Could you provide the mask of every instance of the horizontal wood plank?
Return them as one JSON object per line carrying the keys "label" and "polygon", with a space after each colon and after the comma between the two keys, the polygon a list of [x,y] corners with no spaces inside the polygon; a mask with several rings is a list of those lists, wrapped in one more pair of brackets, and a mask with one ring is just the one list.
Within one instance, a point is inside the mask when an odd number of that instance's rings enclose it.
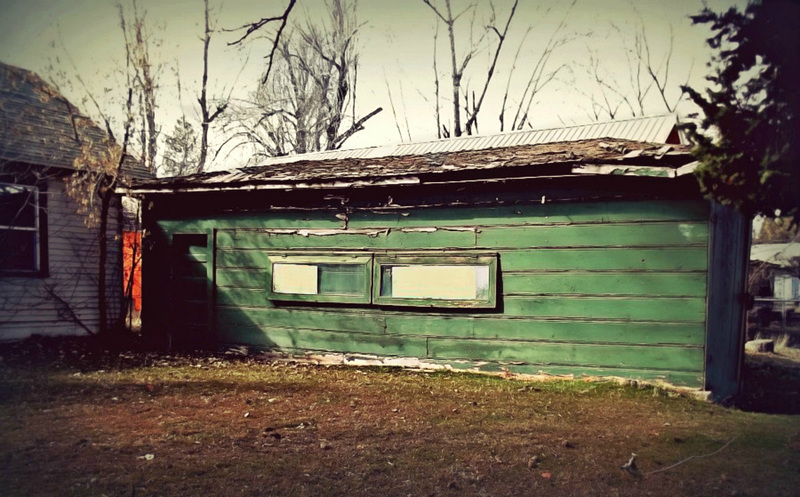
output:
{"label": "horizontal wood plank", "polygon": [[393,356],[423,357],[427,354],[426,338],[420,337],[378,335],[281,328],[266,326],[261,327],[253,326],[247,327],[223,328],[218,335],[220,341],[238,343],[289,351],[322,351]]}
{"label": "horizontal wood plank", "polygon": [[607,295],[672,296],[681,296],[704,297],[706,293],[706,275],[702,273],[548,273],[504,274],[502,280],[503,294],[524,294],[531,295],[564,294]]}
{"label": "horizontal wood plank", "polygon": [[218,268],[216,272],[216,282],[218,286],[232,286],[244,288],[252,288],[261,289],[266,288],[269,283],[267,278],[268,274],[264,269],[240,269]]}
{"label": "horizontal wood plank", "polygon": [[609,248],[543,249],[500,251],[500,259],[502,271],[547,270],[599,270],[694,271],[702,271],[707,269],[707,247],[665,247],[663,248]]}
{"label": "horizontal wood plank", "polygon": [[324,331],[345,331],[358,333],[384,334],[384,317],[376,313],[361,312],[354,310],[346,312],[338,311],[316,311],[303,309],[265,308],[259,309],[220,307],[217,311],[217,322],[219,327],[224,329],[231,328],[253,326],[266,326],[297,329],[310,329]]}
{"label": "horizontal wood plank", "polygon": [[524,248],[547,247],[601,247],[610,246],[633,247],[656,246],[683,246],[693,244],[706,244],[708,240],[708,223],[694,222],[683,223],[659,223],[625,224],[518,227],[482,228],[478,234],[477,243],[478,248]]}
{"label": "horizontal wood plank", "polygon": [[475,322],[474,318],[467,316],[443,316],[439,315],[431,316],[426,316],[425,314],[407,315],[388,314],[384,317],[386,319],[386,334],[435,336],[444,337],[450,336],[461,337],[469,337],[473,336],[473,327]]}
{"label": "horizontal wood plank", "polygon": [[265,251],[259,250],[217,250],[217,268],[239,268],[266,269],[270,267],[269,255]]}
{"label": "horizontal wood plank", "polygon": [[256,307],[272,307],[273,305],[267,298],[267,294],[266,289],[256,289],[232,287],[217,287],[216,292],[216,301],[218,306],[233,306]]}
{"label": "horizontal wood plank", "polygon": [[211,229],[262,228],[290,228],[309,229],[313,228],[330,229],[343,227],[343,222],[335,217],[338,212],[330,211],[282,211],[280,212],[252,213],[243,213],[232,216],[224,215],[195,219],[178,220],[164,219],[158,221],[158,225],[167,232],[204,233]]}
{"label": "horizontal wood plank", "polygon": [[511,340],[534,340],[569,341],[589,343],[668,344],[703,345],[705,330],[702,323],[658,323],[556,320],[519,319],[486,317],[474,318],[474,337]]}
{"label": "horizontal wood plank", "polygon": [[703,384],[703,372],[695,371],[686,372],[682,371],[618,368],[591,368],[570,366],[564,367],[539,365],[535,366],[511,364],[503,367],[511,372],[518,374],[533,374],[566,375],[578,378],[583,377],[615,377],[658,382],[665,382],[673,385],[700,388]]}
{"label": "horizontal wood plank", "polygon": [[663,200],[665,201],[648,201],[538,204],[490,207],[464,207],[417,209],[390,212],[358,211],[350,214],[348,225],[354,228],[452,226],[481,226],[523,224],[594,223],[652,221],[704,221],[708,219],[708,205],[701,201]]}
{"label": "horizontal wood plank", "polygon": [[368,249],[372,248],[405,250],[427,248],[472,248],[475,244],[475,233],[468,231],[405,232],[397,231],[379,232],[373,235],[356,232],[348,233],[317,235],[285,234],[241,230],[237,231],[218,231],[217,242],[219,247],[270,249]]}
{"label": "horizontal wood plank", "polygon": [[703,368],[704,354],[701,347],[608,345],[565,343],[533,343],[507,342],[495,340],[466,340],[429,338],[429,356],[438,359],[482,359],[492,361],[506,361],[533,364],[593,367],[652,369],[701,372]]}
{"label": "horizontal wood plank", "polygon": [[705,318],[705,298],[620,298],[554,297],[503,297],[504,314],[511,316],[554,317],[564,317],[642,321],[695,322],[703,322]]}

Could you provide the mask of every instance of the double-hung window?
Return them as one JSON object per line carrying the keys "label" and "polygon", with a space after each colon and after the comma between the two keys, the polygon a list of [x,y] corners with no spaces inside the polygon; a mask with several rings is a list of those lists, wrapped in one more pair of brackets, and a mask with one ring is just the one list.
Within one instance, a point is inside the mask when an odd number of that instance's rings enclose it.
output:
{"label": "double-hung window", "polygon": [[38,188],[34,186],[6,183],[0,183],[0,274],[34,275],[41,273],[43,267],[41,250],[42,242],[40,232],[40,200]]}

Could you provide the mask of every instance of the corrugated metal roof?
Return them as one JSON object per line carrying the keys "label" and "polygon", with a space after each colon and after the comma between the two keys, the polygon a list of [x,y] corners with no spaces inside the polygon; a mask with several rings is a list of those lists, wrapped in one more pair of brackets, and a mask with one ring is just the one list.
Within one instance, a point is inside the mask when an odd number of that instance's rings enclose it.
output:
{"label": "corrugated metal roof", "polygon": [[769,263],[784,267],[791,267],[794,259],[800,258],[800,243],[797,242],[779,243],[755,244],[751,245],[750,261],[760,261]]}
{"label": "corrugated metal roof", "polygon": [[311,161],[332,159],[371,158],[390,157],[475,150],[537,144],[573,141],[602,138],[612,138],[651,143],[666,143],[678,123],[677,116],[673,114],[662,115],[547,129],[516,131],[493,135],[465,136],[434,141],[345,150],[324,151],[290,156],[273,157],[263,161],[258,165],[268,165],[283,164],[300,161]]}

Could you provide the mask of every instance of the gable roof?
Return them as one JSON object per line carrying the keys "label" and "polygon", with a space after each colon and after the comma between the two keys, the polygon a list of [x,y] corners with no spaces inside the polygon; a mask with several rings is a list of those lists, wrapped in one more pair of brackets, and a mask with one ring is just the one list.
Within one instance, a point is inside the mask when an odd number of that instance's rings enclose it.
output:
{"label": "gable roof", "polygon": [[316,159],[303,155],[287,162],[179,177],[157,179],[135,186],[131,191],[140,193],[273,189],[339,188],[463,181],[479,181],[513,179],[527,177],[549,177],[592,174],[597,175],[623,175],[676,177],[692,171],[695,163],[688,146],[655,144],[620,139],[597,138],[568,142],[561,142],[397,156],[336,158]]}
{"label": "gable roof", "polygon": [[[72,170],[76,169],[74,162],[81,154],[81,144],[88,142],[94,147],[101,147],[108,135],[89,118],[85,116],[54,87],[33,72],[0,62],[0,160],[11,161]],[[132,179],[149,179],[154,176],[131,157],[127,157],[122,170]]]}

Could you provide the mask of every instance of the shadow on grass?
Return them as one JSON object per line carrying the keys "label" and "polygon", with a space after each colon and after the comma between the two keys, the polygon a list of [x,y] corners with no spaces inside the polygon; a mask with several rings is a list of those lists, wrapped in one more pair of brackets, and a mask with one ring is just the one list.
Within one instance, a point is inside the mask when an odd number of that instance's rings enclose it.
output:
{"label": "shadow on grass", "polygon": [[775,414],[800,414],[800,363],[779,355],[747,355],[742,373],[742,393],[734,402],[735,407],[748,411]]}
{"label": "shadow on grass", "polygon": [[[103,342],[92,337],[45,337],[35,336],[20,342],[0,343],[0,365],[29,367],[45,366],[56,369],[63,368],[88,372],[104,369],[121,370],[159,365],[166,365],[165,358],[171,366],[193,365],[209,361],[221,355],[206,351],[200,351],[170,355],[139,349],[133,342],[130,351],[121,353],[104,346]],[[800,415],[800,359],[780,354],[746,355],[743,368],[741,394],[731,402],[732,406],[745,411],[773,414]],[[241,379],[234,384],[191,381],[195,388],[223,391],[242,385]],[[247,357],[226,356],[224,360],[247,360]],[[130,385],[134,391],[142,385]]]}

